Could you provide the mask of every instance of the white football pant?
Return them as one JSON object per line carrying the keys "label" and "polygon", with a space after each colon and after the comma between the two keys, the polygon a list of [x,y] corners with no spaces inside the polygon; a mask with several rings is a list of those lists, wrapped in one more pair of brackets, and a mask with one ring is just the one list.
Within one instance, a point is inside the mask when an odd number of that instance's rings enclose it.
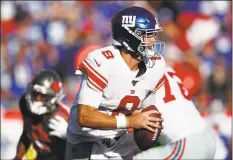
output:
{"label": "white football pant", "polygon": [[209,128],[207,128],[200,132],[187,137],[173,143],[158,147],[153,147],[143,152],[137,154],[132,158],[135,159],[158,159],[162,160],[175,159],[213,159],[215,154],[216,148],[216,142],[214,136],[212,132]]}

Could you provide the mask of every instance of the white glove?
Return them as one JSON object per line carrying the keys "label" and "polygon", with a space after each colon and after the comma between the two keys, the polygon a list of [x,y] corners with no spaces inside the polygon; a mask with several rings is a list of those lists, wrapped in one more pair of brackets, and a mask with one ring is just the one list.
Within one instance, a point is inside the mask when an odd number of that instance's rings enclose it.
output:
{"label": "white glove", "polygon": [[49,135],[54,136],[56,136],[60,138],[64,139],[66,138],[67,128],[68,124],[65,119],[60,116],[55,116],[55,117],[50,119],[49,122],[48,127],[53,130],[49,132]]}

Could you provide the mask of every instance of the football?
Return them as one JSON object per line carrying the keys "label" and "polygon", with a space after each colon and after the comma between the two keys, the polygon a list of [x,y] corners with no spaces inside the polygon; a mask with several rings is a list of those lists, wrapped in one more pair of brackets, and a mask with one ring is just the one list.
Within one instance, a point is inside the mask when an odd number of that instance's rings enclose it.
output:
{"label": "football", "polygon": [[[152,132],[146,129],[134,129],[133,136],[134,134],[134,138],[137,144],[139,149],[143,151],[148,149],[152,147],[154,145],[155,145],[161,133],[161,128],[157,128],[155,133]],[[141,111],[143,112],[151,110],[159,110],[153,105],[151,105]],[[150,116],[158,117],[156,118],[161,118],[161,115],[159,114],[153,114]],[[159,123],[161,127],[162,126],[162,122],[156,122]]]}

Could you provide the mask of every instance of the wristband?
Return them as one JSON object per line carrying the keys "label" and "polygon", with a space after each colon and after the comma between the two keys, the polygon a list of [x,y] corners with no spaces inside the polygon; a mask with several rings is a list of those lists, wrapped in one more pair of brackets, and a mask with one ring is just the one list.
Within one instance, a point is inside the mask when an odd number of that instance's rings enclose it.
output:
{"label": "wristband", "polygon": [[114,117],[116,117],[117,129],[126,129],[126,124],[127,126],[126,122],[127,123],[125,115],[121,115],[117,116]]}

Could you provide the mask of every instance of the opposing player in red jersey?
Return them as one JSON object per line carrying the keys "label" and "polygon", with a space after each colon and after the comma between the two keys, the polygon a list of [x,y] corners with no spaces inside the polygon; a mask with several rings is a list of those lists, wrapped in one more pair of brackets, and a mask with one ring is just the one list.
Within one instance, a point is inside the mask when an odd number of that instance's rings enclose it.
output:
{"label": "opposing player in red jersey", "polygon": [[22,96],[19,103],[19,107],[23,117],[23,132],[18,143],[17,153],[14,159],[17,160],[23,159],[29,148],[31,145],[35,150],[37,155],[34,159],[59,160],[63,160],[64,156],[66,141],[66,131],[68,123],[67,123],[69,116],[69,108],[60,102],[63,97],[62,84],[61,80],[59,76],[56,72],[48,70],[43,70],[28,85],[26,93]]}

